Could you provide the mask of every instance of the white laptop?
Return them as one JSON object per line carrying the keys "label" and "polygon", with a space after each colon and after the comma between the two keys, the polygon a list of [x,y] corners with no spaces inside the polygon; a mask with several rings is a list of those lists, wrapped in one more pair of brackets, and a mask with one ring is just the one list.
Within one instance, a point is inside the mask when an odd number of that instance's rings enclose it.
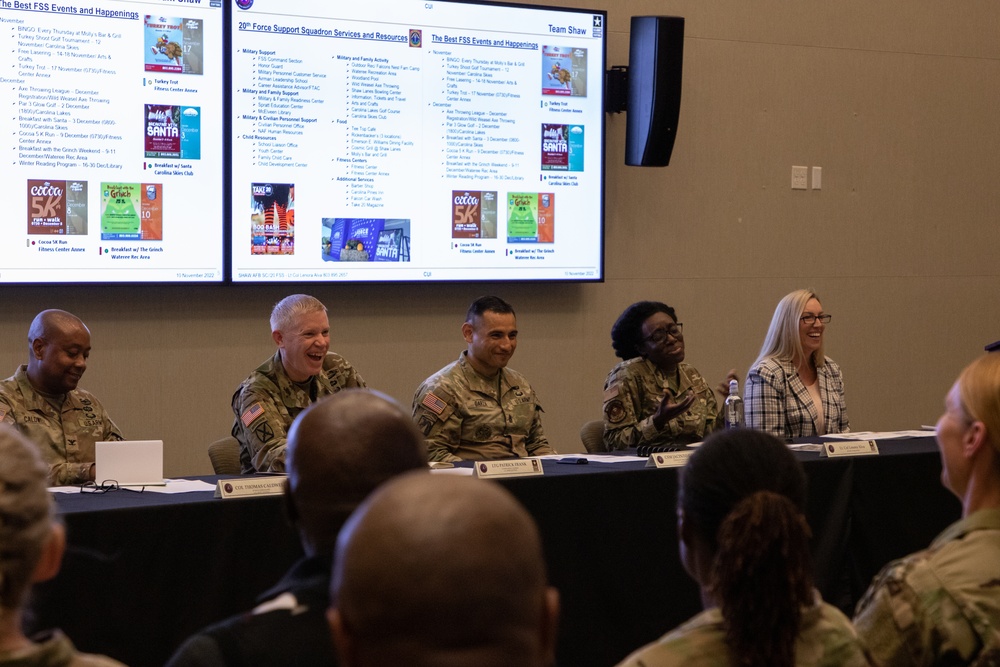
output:
{"label": "white laptop", "polygon": [[162,486],[166,484],[163,475],[163,440],[134,440],[132,441],[99,441],[95,443],[96,452],[95,482],[100,485],[106,481],[114,481],[120,486]]}

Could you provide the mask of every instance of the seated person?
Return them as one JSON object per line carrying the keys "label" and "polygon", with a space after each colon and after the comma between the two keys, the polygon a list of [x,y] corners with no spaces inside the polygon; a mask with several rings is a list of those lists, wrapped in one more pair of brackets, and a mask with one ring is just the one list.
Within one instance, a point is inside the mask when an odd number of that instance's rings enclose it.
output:
{"label": "seated person", "polygon": [[835,362],[824,355],[823,334],[832,316],[824,313],[818,297],[810,290],[797,290],[782,298],[775,311],[759,356],[748,373],[744,399],[746,425],[772,434],[786,440],[802,437],[849,431],[841,370]]}
{"label": "seated person", "polygon": [[942,461],[942,484],[962,501],[962,518],[943,531],[928,548],[888,564],[878,574],[857,607],[854,622],[871,664],[878,666],[915,665],[1000,665],[1000,355],[992,352],[977,359],[964,369],[945,398],[945,409],[936,426],[936,438]]}
{"label": "seated person", "polygon": [[516,348],[518,332],[513,308],[499,297],[487,296],[478,299],[471,304],[461,331],[468,346],[458,359],[425,380],[416,391],[413,402],[413,419],[426,438],[429,461],[476,460],[536,456],[556,453],[545,437],[541,422],[542,409],[525,376],[506,367]]}
{"label": "seated person", "polygon": [[[643,445],[666,445],[699,441],[723,424],[713,391],[694,367],[684,363],[685,347],[682,326],[677,321],[674,309],[660,302],[644,301],[632,304],[619,317],[611,331],[613,345],[616,355],[623,360],[611,370],[604,384],[605,448],[610,451]],[[736,379],[735,368],[717,390],[727,397],[729,379]]]}
{"label": "seated person", "polygon": [[0,510],[0,643],[0,667],[45,666],[90,667],[122,667],[121,663],[102,656],[79,654],[67,636],[56,630],[29,639],[22,632],[23,609],[33,583],[52,579],[58,572],[66,544],[64,527],[54,520],[53,503],[46,487],[49,469],[40,458],[35,446],[8,425],[0,425]]}
{"label": "seated person", "polygon": [[95,480],[95,441],[123,440],[121,432],[94,395],[77,387],[86,369],[91,347],[90,331],[79,318],[63,310],[46,310],[39,313],[31,323],[28,334],[29,356],[27,365],[20,366],[12,377],[0,382],[0,422],[13,425],[35,445],[49,468],[49,485],[78,484]]}
{"label": "seated person", "polygon": [[288,482],[286,489],[287,504],[306,554],[276,585],[260,596],[257,608],[214,625],[189,638],[168,662],[168,667],[238,667],[289,665],[300,667],[323,667],[337,665],[326,620],[331,562],[336,537],[348,516],[375,487],[395,475],[412,470],[427,470],[424,442],[407,413],[396,402],[377,392],[351,389],[323,398],[301,413],[290,430],[287,448]]}
{"label": "seated person", "polygon": [[823,602],[814,587],[810,551],[810,530],[804,515],[806,479],[800,463],[782,442],[764,433],[745,428],[715,432],[689,459],[679,478],[677,506],[680,558],[686,570],[700,586],[706,610],[627,658],[619,667],[730,667],[742,665],[777,667],[864,667],[867,663],[850,621],[836,608]]}
{"label": "seated person", "polygon": [[284,472],[287,432],[296,416],[318,399],[346,388],[366,388],[365,382],[349,362],[338,354],[329,351],[330,329],[326,307],[318,300],[305,294],[296,294],[279,301],[272,310],[270,321],[272,337],[277,347],[275,355],[252,372],[236,391],[232,399],[232,406],[235,416],[232,434],[240,443],[242,473],[265,472]]}
{"label": "seated person", "polygon": [[486,667],[543,667],[553,664],[559,607],[558,593],[548,585],[540,538],[534,520],[509,492],[492,482],[465,478],[410,473],[391,480],[373,494],[348,521],[338,539],[330,591],[331,607],[328,617],[343,667],[453,666]]}

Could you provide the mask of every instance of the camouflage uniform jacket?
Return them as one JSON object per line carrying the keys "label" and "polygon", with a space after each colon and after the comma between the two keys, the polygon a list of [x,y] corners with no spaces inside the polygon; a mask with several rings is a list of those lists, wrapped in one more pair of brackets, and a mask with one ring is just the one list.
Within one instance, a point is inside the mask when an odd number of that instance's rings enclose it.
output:
{"label": "camouflage uniform jacket", "polygon": [[554,454],[543,432],[540,416],[542,409],[533,390],[522,375],[508,368],[501,369],[498,378],[488,379],[477,373],[467,361],[467,352],[463,351],[458,360],[440,370],[421,384],[413,399],[413,419],[426,437],[429,461],[481,460]]}
{"label": "camouflage uniform jacket", "polygon": [[879,573],[857,607],[854,621],[869,658],[874,665],[943,665],[1000,664],[1000,509],[988,509],[975,512],[951,525],[935,539],[929,548],[888,564]]}
{"label": "camouflage uniform jacket", "polygon": [[31,647],[24,649],[16,649],[9,652],[0,651],[0,667],[12,666],[21,667],[125,667],[121,663],[108,657],[101,655],[79,653],[69,639],[60,630],[53,630],[32,638],[34,643]]}
{"label": "camouflage uniform jacket", "polygon": [[279,351],[250,374],[233,395],[232,406],[235,416],[232,434],[240,443],[242,470],[244,474],[256,472],[285,472],[285,455],[287,432],[296,416],[316,400],[346,388],[366,388],[367,384],[347,360],[331,351],[327,353],[323,365],[323,371],[305,383],[295,383],[288,377],[282,364]]}
{"label": "camouflage uniform jacket", "polygon": [[46,396],[33,388],[28,378],[26,365],[21,365],[13,376],[0,383],[0,421],[14,425],[28,439],[38,446],[42,458],[50,468],[49,483],[53,485],[79,484],[88,481],[91,467],[95,460],[95,441],[123,440],[122,434],[94,395],[84,390],[74,389],[64,395],[61,408],[57,408]]}
{"label": "camouflage uniform jacket", "polygon": [[[605,447],[610,451],[643,445],[664,445],[699,441],[721,425],[717,403],[712,389],[694,367],[680,362],[676,377],[668,376],[647,359],[637,357],[617,364],[608,375],[604,387]],[[662,431],[658,431],[653,423],[653,417],[664,395],[669,395],[675,403],[690,387],[697,398],[686,412],[666,422]]]}
{"label": "camouflage uniform jacket", "polygon": [[[718,608],[712,608],[701,613],[652,643],[640,649],[627,658],[617,667],[731,667],[734,663],[726,643],[723,618]],[[803,610],[800,629],[795,648],[795,666],[800,667],[866,667],[867,663],[857,636],[848,619],[836,608],[823,602],[816,593],[816,605]]]}

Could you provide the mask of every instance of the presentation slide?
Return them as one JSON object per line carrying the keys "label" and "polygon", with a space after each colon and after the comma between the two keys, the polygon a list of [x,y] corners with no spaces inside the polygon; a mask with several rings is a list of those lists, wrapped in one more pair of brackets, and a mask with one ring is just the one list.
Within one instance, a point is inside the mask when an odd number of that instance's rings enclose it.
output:
{"label": "presentation slide", "polygon": [[11,197],[4,216],[5,242],[0,245],[0,283],[218,282],[224,280],[223,213],[223,0],[90,0],[50,2],[0,0],[0,89],[5,103],[0,118],[0,177]]}
{"label": "presentation slide", "polygon": [[234,3],[231,16],[232,100],[232,278],[233,282],[544,280],[596,281],[602,279],[603,228],[605,13],[600,11],[417,0],[366,0],[362,2],[316,2],[312,0],[226,0]]}

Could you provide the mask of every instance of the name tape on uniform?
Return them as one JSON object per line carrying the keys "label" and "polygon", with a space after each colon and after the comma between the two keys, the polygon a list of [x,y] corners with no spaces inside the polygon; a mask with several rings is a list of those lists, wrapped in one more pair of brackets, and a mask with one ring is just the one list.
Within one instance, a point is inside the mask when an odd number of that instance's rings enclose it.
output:
{"label": "name tape on uniform", "polygon": [[867,440],[865,441],[845,441],[829,442],[823,443],[823,455],[829,457],[844,457],[859,456],[878,455],[879,451],[875,440]]}
{"label": "name tape on uniform", "polygon": [[694,452],[691,449],[686,451],[668,452],[657,452],[650,455],[644,467],[668,468],[683,467]]}
{"label": "name tape on uniform", "polygon": [[544,475],[540,458],[520,458],[516,459],[493,461],[477,461],[475,465],[476,475],[481,478],[510,477],[519,476]]}
{"label": "name tape on uniform", "polygon": [[230,498],[273,495],[279,495],[284,493],[285,482],[286,476],[278,476],[274,477],[250,477],[218,480],[214,494],[214,498]]}

